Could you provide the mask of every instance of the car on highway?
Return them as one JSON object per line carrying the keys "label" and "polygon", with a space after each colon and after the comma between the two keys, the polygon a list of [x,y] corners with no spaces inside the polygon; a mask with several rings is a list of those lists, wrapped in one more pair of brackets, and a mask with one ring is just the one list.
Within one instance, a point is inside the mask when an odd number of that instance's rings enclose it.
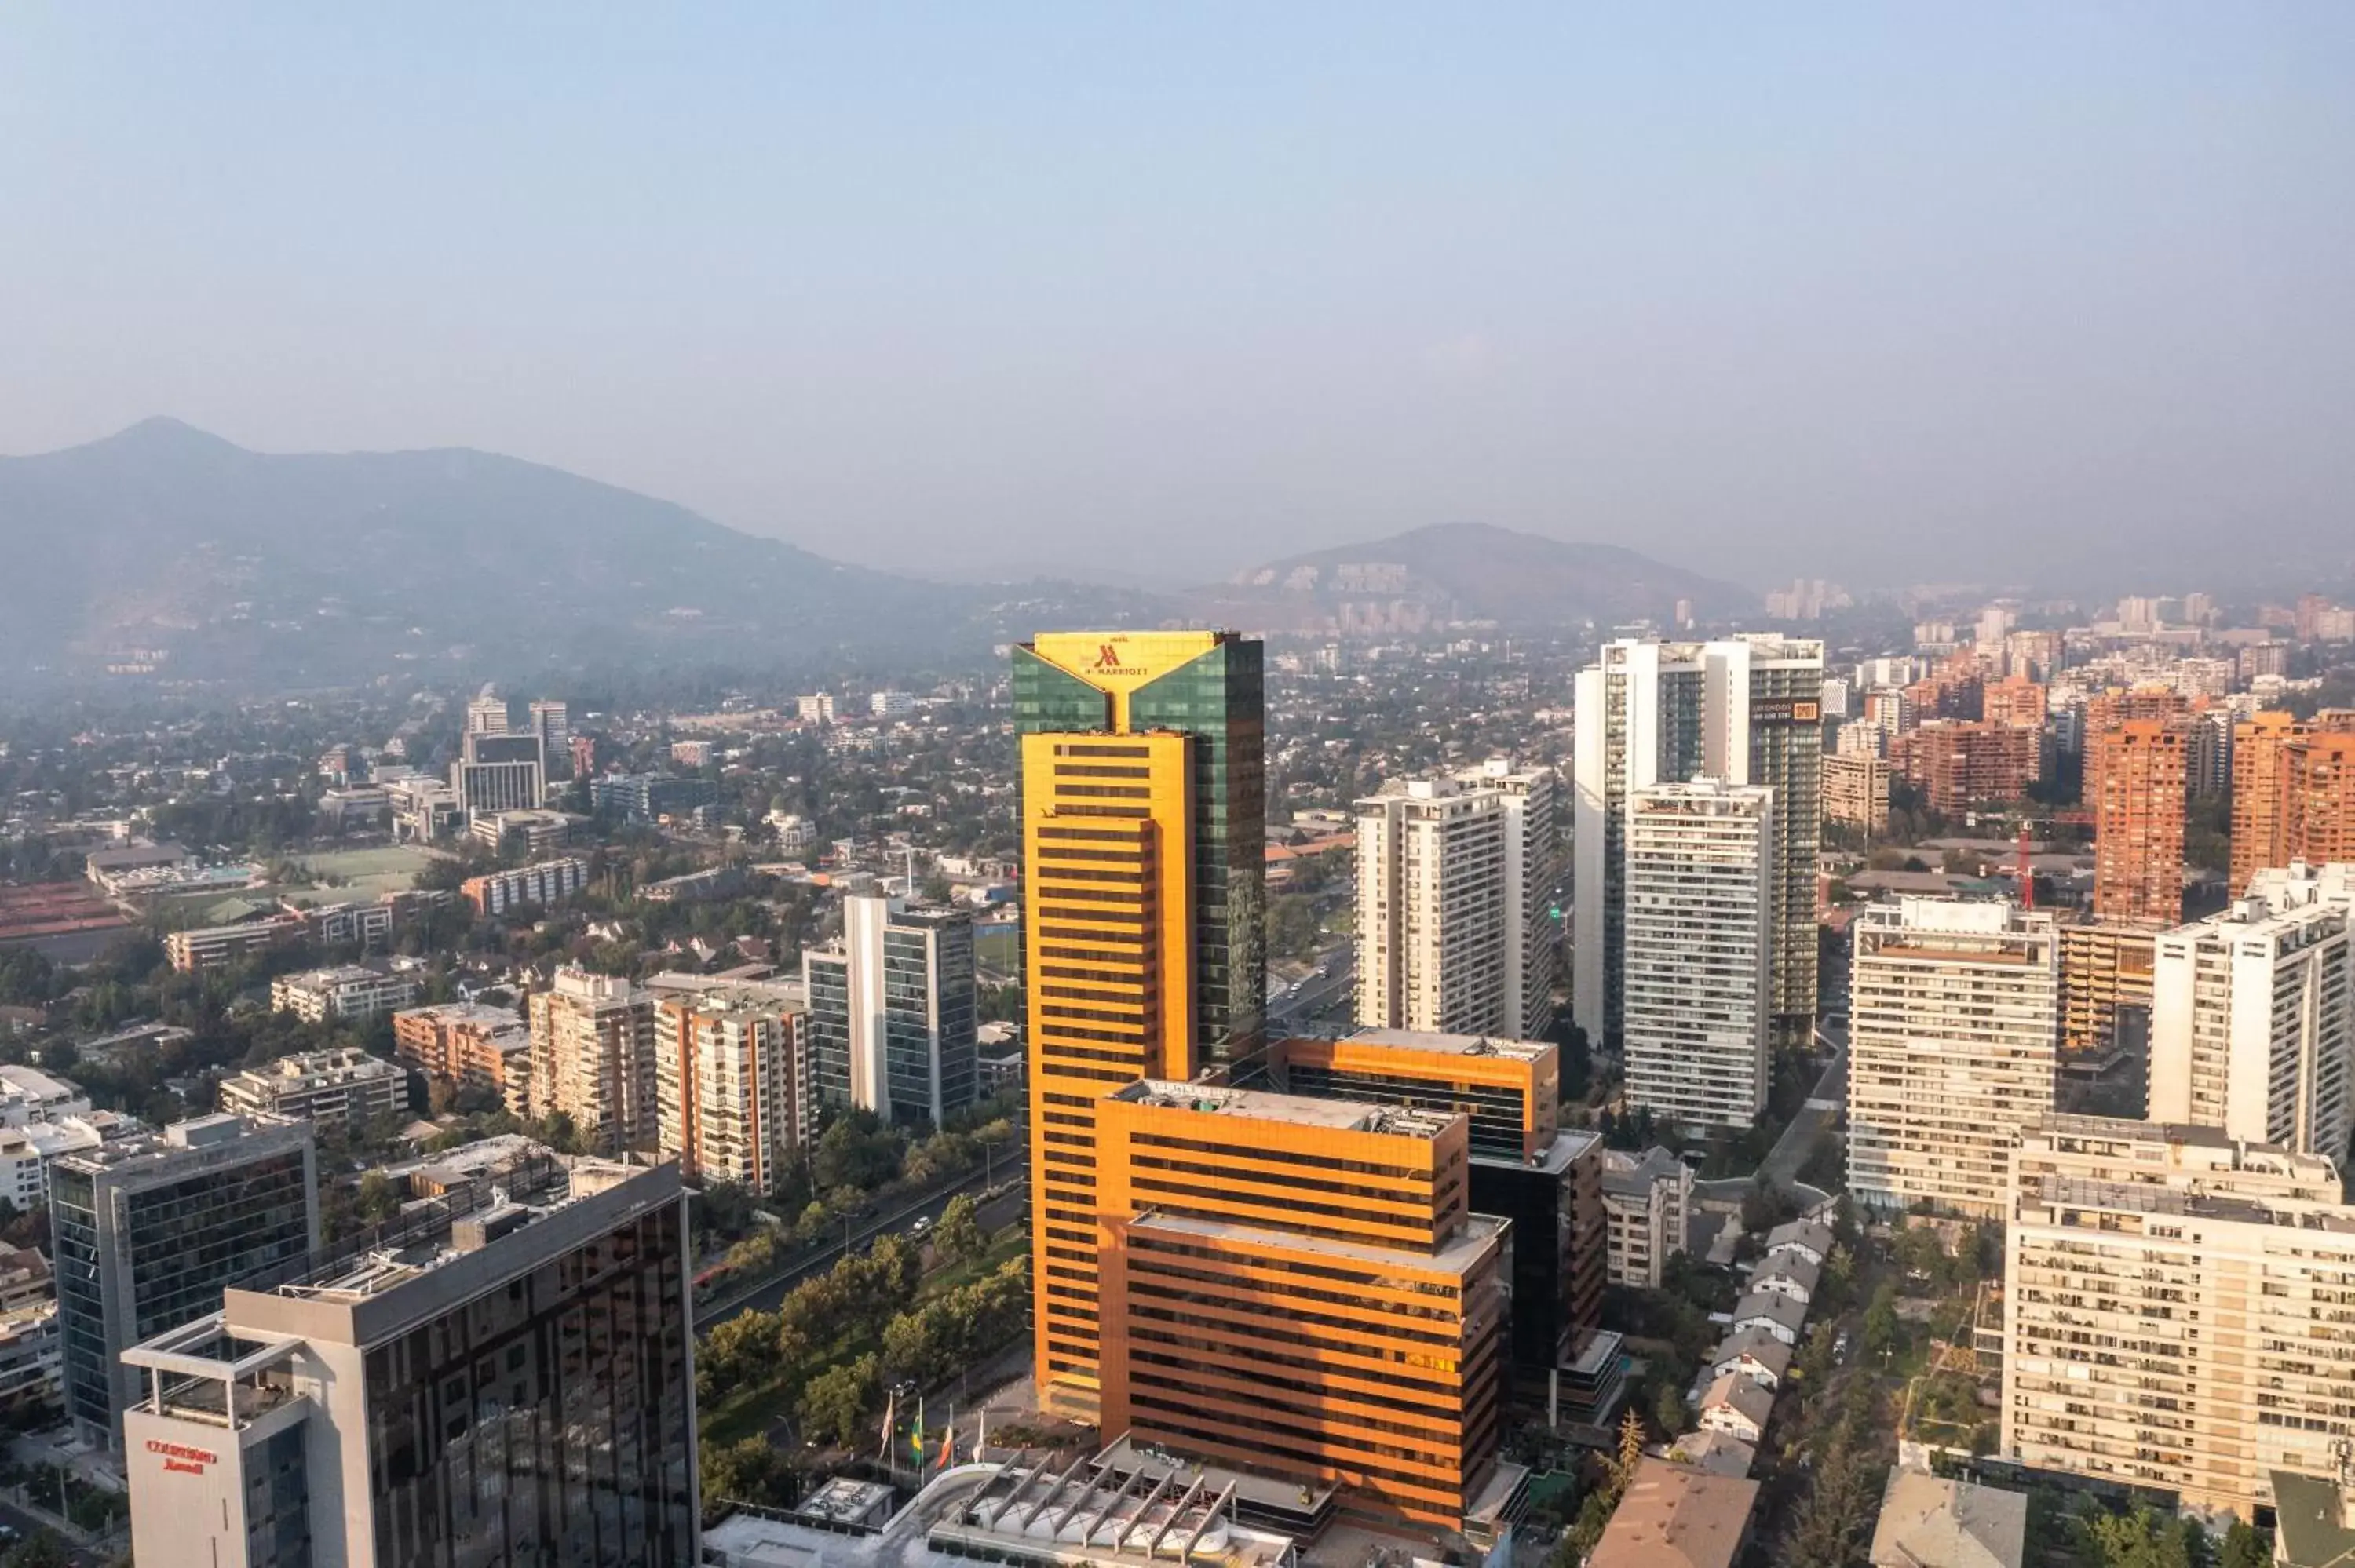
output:
{"label": "car on highway", "polygon": [[926,1215],[918,1217],[909,1229],[911,1235],[922,1236],[929,1233],[933,1227],[934,1222],[932,1216]]}

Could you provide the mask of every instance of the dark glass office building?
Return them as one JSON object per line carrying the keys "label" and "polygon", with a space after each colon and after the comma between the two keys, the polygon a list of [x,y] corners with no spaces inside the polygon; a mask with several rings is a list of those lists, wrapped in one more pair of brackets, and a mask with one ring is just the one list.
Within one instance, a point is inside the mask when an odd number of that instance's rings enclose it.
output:
{"label": "dark glass office building", "polygon": [[163,1132],[59,1158],[50,1168],[50,1209],[66,1410],[87,1442],[112,1446],[119,1440],[121,1410],[139,1382],[117,1364],[124,1348],[218,1310],[224,1287],[259,1277],[298,1273],[318,1241],[315,1156],[310,1123],[254,1122],[230,1116],[217,1116],[175,1125]]}
{"label": "dark glass office building", "polygon": [[289,1568],[314,1561],[442,1568],[688,1568],[698,1557],[694,1396],[682,1192],[675,1165],[646,1171],[594,1163],[572,1170],[568,1190],[525,1195],[457,1218],[446,1232],[270,1292],[230,1291],[218,1318],[134,1348],[125,1361],[151,1380],[126,1418],[135,1556],[144,1568],[202,1568],[230,1559]]}

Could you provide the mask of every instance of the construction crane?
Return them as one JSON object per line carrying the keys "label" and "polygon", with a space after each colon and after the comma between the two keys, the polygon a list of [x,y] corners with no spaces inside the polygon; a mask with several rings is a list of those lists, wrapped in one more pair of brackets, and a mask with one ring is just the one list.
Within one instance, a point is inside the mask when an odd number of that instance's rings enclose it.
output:
{"label": "construction crane", "polygon": [[2031,911],[2035,908],[2034,878],[2031,857],[2033,842],[2031,830],[2041,821],[2048,825],[2064,824],[2094,826],[2096,819],[2091,810],[2079,809],[2053,812],[2043,818],[2021,817],[2017,840],[2016,878],[2022,907]]}

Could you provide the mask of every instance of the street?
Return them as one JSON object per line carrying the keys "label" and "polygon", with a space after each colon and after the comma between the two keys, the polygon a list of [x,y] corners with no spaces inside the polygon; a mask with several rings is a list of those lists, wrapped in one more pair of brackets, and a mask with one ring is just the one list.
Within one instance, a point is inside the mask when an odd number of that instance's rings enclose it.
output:
{"label": "street", "polygon": [[1774,1186],[1786,1189],[1797,1183],[1799,1174],[1823,1134],[1834,1127],[1846,1100],[1848,1054],[1846,1025],[1836,1028],[1818,1026],[1817,1037],[1833,1047],[1833,1054],[1806,1102],[1785,1128],[1758,1171]]}

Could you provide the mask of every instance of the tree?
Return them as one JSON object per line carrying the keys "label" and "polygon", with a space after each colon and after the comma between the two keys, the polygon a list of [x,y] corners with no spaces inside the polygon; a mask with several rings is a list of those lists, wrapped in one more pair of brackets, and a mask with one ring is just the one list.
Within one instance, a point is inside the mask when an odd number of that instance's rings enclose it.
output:
{"label": "tree", "polygon": [[2247,1522],[2235,1520],[2224,1535],[2218,1568],[2266,1568],[2273,1561],[2272,1545],[2267,1537]]}
{"label": "tree", "polygon": [[1885,1356],[1893,1349],[1896,1336],[1895,1290],[1892,1284],[1885,1281],[1877,1287],[1864,1315],[1862,1324],[1864,1346],[1869,1353]]}
{"label": "tree", "polygon": [[2165,1518],[2146,1504],[2126,1514],[2110,1513],[2094,1504],[2077,1516],[2076,1530],[2081,1558],[2094,1568],[2200,1568],[2205,1562],[2205,1535],[2197,1526],[2179,1520]]}
{"label": "tree", "polygon": [[963,1262],[979,1257],[987,1250],[988,1239],[978,1222],[978,1207],[971,1194],[960,1193],[950,1202],[943,1213],[935,1233],[935,1242],[944,1258],[952,1262]]}
{"label": "tree", "polygon": [[53,1531],[40,1531],[8,1552],[5,1559],[5,1568],[72,1568],[73,1557],[66,1545]]}
{"label": "tree", "polygon": [[897,1315],[887,1324],[882,1340],[882,1368],[892,1380],[911,1379],[920,1383],[931,1383],[943,1372],[941,1351],[931,1313],[909,1312]]}
{"label": "tree", "polygon": [[1643,1451],[1646,1435],[1641,1418],[1630,1409],[1623,1415],[1614,1467],[1614,1479],[1617,1489],[1622,1491],[1630,1484],[1644,1457]]}
{"label": "tree", "polygon": [[382,1171],[371,1171],[363,1175],[357,1186],[355,1207],[359,1216],[370,1224],[381,1224],[398,1213],[401,1202],[401,1191]]}
{"label": "tree", "polygon": [[1687,1418],[1686,1407],[1682,1397],[1672,1383],[1662,1382],[1656,1392],[1653,1413],[1655,1423],[1666,1436],[1673,1437],[1684,1429]]}
{"label": "tree", "polygon": [[879,1358],[871,1352],[822,1372],[811,1380],[801,1400],[800,1414],[805,1426],[813,1436],[827,1438],[847,1448],[859,1442],[879,1376]]}
{"label": "tree", "polygon": [[726,1504],[741,1503],[788,1508],[797,1501],[801,1484],[785,1456],[757,1435],[730,1445],[704,1445],[700,1453],[701,1486],[708,1519],[724,1512]]}

